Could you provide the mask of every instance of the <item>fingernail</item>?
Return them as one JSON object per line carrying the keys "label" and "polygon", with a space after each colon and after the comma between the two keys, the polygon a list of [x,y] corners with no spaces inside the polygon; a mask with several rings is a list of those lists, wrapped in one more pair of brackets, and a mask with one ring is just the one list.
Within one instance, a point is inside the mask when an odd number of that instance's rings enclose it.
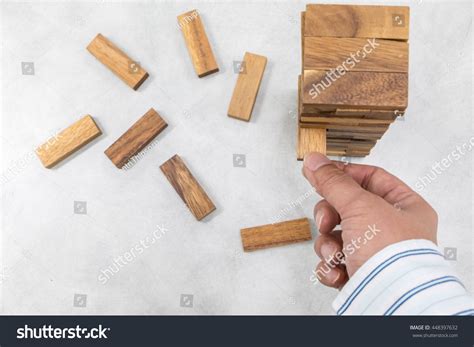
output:
{"label": "fingernail", "polygon": [[338,271],[335,269],[334,269],[330,271],[325,275],[327,281],[333,284],[336,284],[339,279],[341,275],[340,271]]}
{"label": "fingernail", "polygon": [[321,228],[322,223],[324,215],[323,211],[322,210],[318,210],[315,217],[316,223],[318,230],[318,232]]}
{"label": "fingernail", "polygon": [[321,247],[321,254],[324,259],[329,264],[334,257],[337,251],[337,248],[335,244],[331,242],[325,242],[327,243],[323,243]]}
{"label": "fingernail", "polygon": [[311,171],[315,171],[321,167],[325,165],[331,164],[331,161],[324,155],[320,153],[314,152],[305,155],[303,164],[305,168],[306,168]]}

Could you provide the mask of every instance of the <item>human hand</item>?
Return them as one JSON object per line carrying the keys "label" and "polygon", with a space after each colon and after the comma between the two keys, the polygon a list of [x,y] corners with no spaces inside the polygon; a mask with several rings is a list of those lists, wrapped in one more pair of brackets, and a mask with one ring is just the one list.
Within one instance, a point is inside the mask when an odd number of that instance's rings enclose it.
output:
{"label": "human hand", "polygon": [[[318,153],[309,153],[304,160],[303,173],[310,183],[323,198],[314,208],[314,217],[320,233],[315,242],[315,252],[322,259],[315,271],[320,282],[330,287],[339,288],[372,256],[387,246],[402,241],[412,239],[426,239],[436,243],[437,225],[437,215],[433,208],[419,195],[398,178],[378,167],[330,161],[326,156]],[[342,230],[334,230],[339,223]]]}

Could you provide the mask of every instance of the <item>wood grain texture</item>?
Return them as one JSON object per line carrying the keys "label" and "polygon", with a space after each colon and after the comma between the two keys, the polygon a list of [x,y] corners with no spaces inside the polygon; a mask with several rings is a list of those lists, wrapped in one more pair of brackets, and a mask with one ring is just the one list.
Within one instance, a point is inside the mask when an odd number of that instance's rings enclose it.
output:
{"label": "wood grain texture", "polygon": [[304,156],[308,153],[313,152],[318,152],[326,155],[326,128],[307,128],[299,127],[298,130],[297,158],[297,160],[303,160]]}
{"label": "wood grain texture", "polygon": [[403,110],[407,107],[408,99],[408,74],[404,73],[360,72],[353,71],[347,72],[338,78],[331,80],[326,71],[314,70],[305,70],[303,80],[303,104],[343,106],[347,108],[355,107],[385,109],[395,110],[393,109]]}
{"label": "wood grain texture", "polygon": [[188,51],[190,56],[196,73],[200,78],[218,71],[219,69],[214,56],[209,42],[200,16],[196,9],[177,16],[178,22],[184,37]]}
{"label": "wood grain texture", "polygon": [[299,125],[300,127],[313,128],[324,128],[328,130],[332,130],[341,131],[352,133],[382,133],[388,130],[389,126],[388,125],[384,126],[376,125],[363,125],[351,126],[336,124],[326,124],[322,125],[317,123],[301,123],[300,121]]}
{"label": "wood grain texture", "polygon": [[247,52],[246,51],[243,61],[244,67],[242,72],[240,72],[235,86],[228,110],[228,116],[231,117],[246,121],[250,120],[252,112],[257,96],[264,72],[266,66],[267,58],[263,56]]}
{"label": "wood grain texture", "polygon": [[335,116],[343,116],[356,117],[363,116],[363,118],[368,118],[389,119],[393,120],[397,118],[397,116],[403,116],[405,112],[397,110],[378,110],[350,109],[336,109]]}
{"label": "wood grain texture", "polygon": [[[302,102],[303,97],[301,87],[302,79],[298,78],[298,114],[302,117],[308,118],[313,117],[336,117],[357,118],[376,119],[392,121],[396,119],[399,115],[403,116],[404,111],[394,110],[388,110],[366,109],[362,108],[358,109],[338,108],[333,107],[331,111],[325,110],[319,110],[317,105],[303,105]],[[390,122],[383,122],[387,124]]]}
{"label": "wood grain texture", "polygon": [[130,58],[121,50],[104,36],[99,33],[91,42],[87,47],[88,51],[115,74],[123,81],[133,89],[137,90],[142,83],[148,78],[148,74],[139,64]]}
{"label": "wood grain texture", "polygon": [[306,70],[330,70],[339,68],[348,71],[398,72],[404,73],[408,73],[408,43],[399,41],[376,39],[350,38],[304,37],[303,68]]}
{"label": "wood grain texture", "polygon": [[382,126],[390,124],[394,122],[392,120],[374,119],[359,118],[339,117],[333,117],[335,116],[327,117],[309,117],[301,116],[299,121],[306,123],[317,123],[322,125],[331,124],[336,124],[349,126],[370,125],[377,125]]}
{"label": "wood grain texture", "polygon": [[348,37],[373,38],[399,40],[407,41],[409,37],[409,7],[403,6],[383,6],[349,5],[334,5],[308,4],[306,8],[304,32],[305,36],[326,37]]}
{"label": "wood grain texture", "polygon": [[143,149],[159,134],[167,127],[167,123],[163,119],[152,107],[136,122],[116,141],[108,148],[105,150],[105,154],[118,168],[122,168],[131,158],[139,153]]}
{"label": "wood grain texture", "polygon": [[188,169],[183,161],[178,155],[175,155],[160,166],[162,171],[175,190],[198,221],[204,218],[216,209],[215,206],[206,193]]}
{"label": "wood grain texture", "polygon": [[[304,41],[305,37],[304,36],[305,18],[305,11],[301,12],[301,27],[300,31],[301,43],[301,52],[302,52],[301,56],[301,60],[302,74],[304,71],[304,61],[305,51],[304,46],[305,48]],[[300,77],[299,78],[300,80]]]}
{"label": "wood grain texture", "polygon": [[82,118],[47,141],[36,149],[36,153],[43,165],[47,168],[51,168],[90,142],[103,133],[101,131],[90,115],[87,115]]}
{"label": "wood grain texture", "polygon": [[303,218],[299,219],[272,224],[255,227],[241,229],[241,237],[244,251],[249,251],[299,242],[304,241],[312,240],[311,230],[308,218]]}

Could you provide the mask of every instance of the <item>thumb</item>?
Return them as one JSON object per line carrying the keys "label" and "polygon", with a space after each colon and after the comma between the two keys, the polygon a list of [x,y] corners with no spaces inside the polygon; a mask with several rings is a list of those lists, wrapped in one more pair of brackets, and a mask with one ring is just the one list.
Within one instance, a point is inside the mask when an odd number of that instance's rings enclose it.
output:
{"label": "thumb", "polygon": [[366,198],[369,193],[365,190],[349,175],[337,167],[324,155],[314,152],[306,155],[304,159],[303,173],[310,183],[322,197],[326,199],[336,210],[342,217],[350,206],[358,200]]}

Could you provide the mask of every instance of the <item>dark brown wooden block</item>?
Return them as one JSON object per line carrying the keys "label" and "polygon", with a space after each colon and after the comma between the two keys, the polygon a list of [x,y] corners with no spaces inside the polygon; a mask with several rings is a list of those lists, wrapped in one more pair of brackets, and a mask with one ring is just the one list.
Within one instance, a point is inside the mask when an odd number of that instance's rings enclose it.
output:
{"label": "dark brown wooden block", "polygon": [[214,204],[186,166],[182,159],[177,155],[175,155],[160,166],[162,171],[175,190],[196,218],[197,220],[201,220],[216,209]]}
{"label": "dark brown wooden block", "polygon": [[131,158],[139,153],[143,149],[160,133],[167,127],[167,124],[155,110],[152,108],[136,122],[116,141],[104,152],[109,158],[118,168],[122,168]]}

